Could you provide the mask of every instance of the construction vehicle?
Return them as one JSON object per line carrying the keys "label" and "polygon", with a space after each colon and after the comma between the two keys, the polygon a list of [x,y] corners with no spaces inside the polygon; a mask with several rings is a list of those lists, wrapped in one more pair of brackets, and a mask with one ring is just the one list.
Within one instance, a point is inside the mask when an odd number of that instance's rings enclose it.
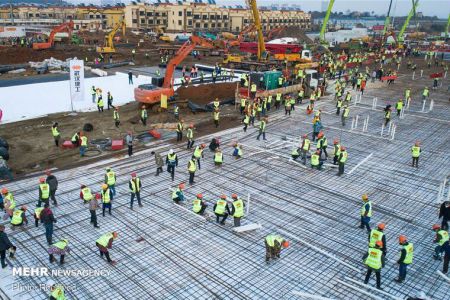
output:
{"label": "construction vehicle", "polygon": [[265,41],[268,42],[272,39],[274,35],[278,35],[287,28],[284,26],[281,27],[276,27],[270,30],[265,37]]}
{"label": "construction vehicle", "polygon": [[134,96],[136,101],[143,103],[150,104],[154,104],[159,103],[161,99],[161,95],[166,95],[168,98],[173,96],[175,92],[173,86],[173,74],[178,64],[180,64],[195,48],[197,46],[209,48],[213,48],[213,45],[207,40],[197,36],[191,36],[179,49],[173,58],[167,63],[166,70],[162,86],[161,88],[151,84],[147,84],[141,85],[134,89]]}
{"label": "construction vehicle", "polygon": [[397,37],[397,39],[398,47],[399,47],[403,44],[404,40],[404,33],[409,23],[412,16],[416,14],[416,10],[418,6],[418,0],[412,0],[412,7],[401,29]]}
{"label": "construction vehicle", "polygon": [[330,15],[334,4],[335,0],[330,0],[323,22],[319,36],[319,40],[322,45],[328,45],[328,43],[325,38],[325,33]]}
{"label": "construction vehicle", "polygon": [[246,34],[247,34],[254,31],[255,30],[255,26],[252,24],[247,26],[239,33],[239,34],[236,40],[230,41],[228,44],[229,47],[239,47],[242,42],[243,42],[245,35]]}
{"label": "construction vehicle", "polygon": [[36,50],[48,49],[53,47],[54,45],[55,39],[55,35],[60,32],[67,32],[69,35],[69,39],[71,39],[73,28],[74,30],[74,23],[71,19],[71,21],[64,23],[61,24],[52,29],[47,42],[45,42],[33,43],[33,49]]}
{"label": "construction vehicle", "polygon": [[115,53],[116,51],[114,45],[114,37],[117,32],[121,29],[122,29],[122,33],[124,37],[125,36],[125,32],[126,26],[124,21],[119,21],[121,22],[116,23],[113,29],[105,36],[104,45],[102,46],[97,46],[96,51],[98,53],[103,53],[101,54],[108,53]]}

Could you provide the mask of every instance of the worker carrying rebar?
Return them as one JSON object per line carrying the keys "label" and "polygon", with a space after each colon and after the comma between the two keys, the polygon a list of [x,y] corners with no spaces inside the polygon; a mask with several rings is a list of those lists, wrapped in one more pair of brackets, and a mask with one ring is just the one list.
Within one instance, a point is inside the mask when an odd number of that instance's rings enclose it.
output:
{"label": "worker carrying rebar", "polygon": [[8,237],[8,236],[5,232],[5,227],[4,225],[0,225],[0,256],[1,268],[4,269],[8,266],[6,262],[6,251],[10,250],[9,251],[9,257],[14,259],[14,255],[16,248],[11,242]]}
{"label": "worker carrying rebar", "polygon": [[367,267],[367,271],[364,283],[368,284],[372,272],[375,272],[376,278],[376,287],[381,290],[381,270],[385,264],[385,259],[382,251],[383,243],[382,241],[376,241],[375,246],[373,247],[369,247],[368,252],[364,255],[363,260]]}
{"label": "worker carrying rebar", "polygon": [[39,198],[38,202],[37,207],[41,207],[42,203],[47,204],[49,203],[50,193],[50,187],[48,183],[46,183],[46,181],[44,177],[41,177],[39,180],[39,189],[38,187],[39,194]]}
{"label": "worker carrying rebar", "polygon": [[243,201],[236,195],[238,194],[232,194],[232,198],[233,200],[231,208],[231,215],[233,216],[234,220],[234,226],[237,227],[241,226],[241,224],[240,222],[242,217],[244,217],[244,210],[245,206]]}
{"label": "worker carrying rebar", "polygon": [[224,161],[222,150],[221,152],[220,148],[216,148],[213,159],[214,159],[214,162],[215,166],[219,166],[220,167],[223,163],[223,159]]}
{"label": "worker carrying rebar", "polygon": [[48,250],[50,263],[56,262],[55,255],[60,255],[60,265],[64,265],[65,254],[70,253],[70,249],[68,245],[68,241],[67,239],[63,239],[51,245]]}
{"label": "worker carrying rebar", "polygon": [[368,239],[369,247],[375,247],[375,243],[378,241],[382,241],[383,245],[381,249],[383,253],[385,256],[387,251],[386,246],[386,238],[384,233],[385,225],[384,223],[379,223],[376,229],[372,229],[368,235]]}
{"label": "worker carrying rebar", "polygon": [[[228,204],[226,195],[221,195],[219,200],[217,200],[215,206],[214,204],[213,210],[216,216],[216,223],[220,223],[221,225],[225,225],[225,222],[227,218],[230,214],[230,212]],[[222,220],[219,219],[222,218]]]}
{"label": "worker carrying rebar", "polygon": [[441,228],[441,226],[437,224],[434,224],[432,228],[436,235],[434,240],[434,244],[435,243],[439,244],[435,247],[435,253],[433,257],[434,259],[438,260],[442,260],[441,254],[448,248],[450,247],[449,244],[449,235],[447,231]]}
{"label": "worker carrying rebar", "polygon": [[110,186],[109,188],[108,184],[102,184],[101,188],[102,208],[102,214],[104,218],[106,209],[108,209],[109,215],[112,215],[111,211],[112,207],[112,205],[111,201],[113,200],[112,196],[112,192],[110,190]]}
{"label": "worker carrying rebar", "polygon": [[191,149],[193,146],[195,141],[194,140],[194,125],[192,124],[190,124],[187,130],[186,135],[187,141],[188,139],[187,145],[187,149]]}
{"label": "worker carrying rebar", "polygon": [[201,158],[204,158],[204,153],[203,153],[206,146],[205,144],[197,145],[194,151],[194,154],[193,154],[197,162],[198,169],[200,170],[201,168],[201,164],[200,162]]}
{"label": "worker carrying rebar", "polygon": [[364,203],[360,210],[361,222],[359,228],[363,229],[365,226],[369,234],[371,232],[370,223],[370,219],[372,215],[372,207],[371,200],[370,202],[367,194],[362,194],[362,199]]}
{"label": "worker carrying rebar", "polygon": [[419,156],[420,158],[421,151],[420,142],[418,141],[416,141],[414,145],[411,149],[412,159],[412,166],[418,168]]}
{"label": "worker carrying rebar", "polygon": [[108,263],[115,265],[116,261],[111,260],[108,249],[112,249],[113,241],[118,238],[118,233],[114,231],[112,232],[106,233],[96,240],[96,245],[99,249],[101,258],[106,257]]}
{"label": "worker carrying rebar", "polygon": [[172,199],[176,204],[180,204],[181,201],[182,203],[185,199],[183,191],[185,187],[185,185],[184,183],[180,183],[177,188],[178,189],[173,190],[172,195]]}
{"label": "worker carrying rebar", "polygon": [[403,235],[399,235],[399,244],[401,247],[400,257],[398,261],[397,262],[399,265],[399,274],[398,278],[395,279],[396,282],[401,283],[406,279],[407,271],[407,266],[411,264],[413,260],[413,254],[414,250],[413,245],[412,243],[408,242],[407,237]]}
{"label": "worker carrying rebar", "polygon": [[207,207],[207,205],[206,201],[203,200],[203,195],[200,193],[196,195],[196,199],[193,201],[193,205],[192,209],[194,213],[201,215],[203,215]]}
{"label": "worker carrying rebar", "polygon": [[143,207],[143,206],[141,202],[140,193],[142,187],[142,183],[140,179],[134,171],[131,175],[131,178],[129,182],[129,187],[131,195],[130,202],[130,209],[134,209],[133,208],[134,199],[136,198],[138,202],[139,207]]}
{"label": "worker carrying rebar", "polygon": [[188,162],[187,168],[189,175],[189,184],[192,185],[196,182],[194,182],[195,177],[195,173],[197,169],[197,160],[195,156],[193,154],[191,158]]}
{"label": "worker carrying rebar", "polygon": [[20,208],[13,211],[10,222],[14,227],[21,226],[25,224],[26,226],[28,223],[28,221],[26,217],[25,212],[27,211],[27,207],[24,205],[20,207]]}
{"label": "worker carrying rebar", "polygon": [[145,126],[147,125],[148,113],[146,108],[144,104],[141,108],[140,117],[141,121],[144,127]]}
{"label": "worker carrying rebar", "polygon": [[117,107],[115,107],[115,109],[113,113],[113,118],[115,123],[115,127],[118,128],[119,128],[120,122],[119,108]]}
{"label": "worker carrying rebar", "polygon": [[177,155],[174,151],[173,149],[170,149],[166,157],[166,159],[167,171],[172,174],[171,175],[172,181],[174,181],[175,171],[175,167],[179,166],[178,165],[178,159]]}
{"label": "worker carrying rebar", "polygon": [[55,145],[57,147],[59,146],[60,134],[58,126],[58,122],[56,122],[52,125],[51,132],[52,130],[52,135],[54,139]]}
{"label": "worker carrying rebar", "polygon": [[67,298],[65,297],[64,286],[60,284],[55,284],[53,283],[49,285],[50,287],[50,300],[66,300]]}
{"label": "worker carrying rebar", "polygon": [[270,234],[265,237],[265,244],[266,252],[265,259],[266,263],[269,263],[270,259],[275,260],[280,257],[280,253],[282,248],[288,248],[289,246],[289,242],[282,237],[278,235],[272,234]]}

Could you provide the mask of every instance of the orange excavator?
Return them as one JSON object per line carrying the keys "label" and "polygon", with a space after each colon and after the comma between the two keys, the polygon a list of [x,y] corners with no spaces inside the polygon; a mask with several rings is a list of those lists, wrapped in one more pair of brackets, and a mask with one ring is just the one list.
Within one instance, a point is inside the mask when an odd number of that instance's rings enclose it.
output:
{"label": "orange excavator", "polygon": [[178,64],[179,64],[194,50],[196,46],[209,48],[210,49],[215,47],[207,40],[197,36],[191,36],[188,41],[185,42],[176,53],[174,57],[169,61],[166,67],[166,70],[162,87],[158,87],[151,84],[147,84],[141,85],[134,89],[134,94],[135,100],[142,103],[151,104],[159,103],[161,99],[161,95],[166,95],[168,98],[174,95],[173,82],[173,74]]}
{"label": "orange excavator", "polygon": [[54,40],[56,33],[63,32],[67,32],[69,35],[69,40],[71,40],[72,30],[73,32],[74,27],[74,23],[71,19],[71,21],[64,23],[61,24],[53,28],[49,36],[48,41],[49,42],[33,43],[33,49],[35,50],[48,49],[53,47],[54,45]]}
{"label": "orange excavator", "polygon": [[239,34],[236,40],[232,41],[228,43],[229,47],[239,47],[240,43],[243,41],[245,34],[248,34],[252,32],[256,31],[256,29],[255,25],[251,24],[244,28]]}
{"label": "orange excavator", "polygon": [[267,34],[264,39],[266,43],[267,42],[270,41],[274,35],[278,35],[282,33],[281,32],[285,30],[287,28],[284,26],[280,27],[276,27],[270,30]]}

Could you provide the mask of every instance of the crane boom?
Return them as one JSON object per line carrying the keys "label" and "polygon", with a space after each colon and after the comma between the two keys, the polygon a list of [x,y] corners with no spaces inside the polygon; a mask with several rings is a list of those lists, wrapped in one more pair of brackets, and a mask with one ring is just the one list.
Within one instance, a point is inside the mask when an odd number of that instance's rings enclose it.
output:
{"label": "crane boom", "polygon": [[409,23],[411,18],[415,15],[419,0],[413,1],[415,0],[412,0],[412,7],[401,29],[398,35],[397,39],[398,43],[402,43],[404,40],[404,33]]}
{"label": "crane boom", "polygon": [[383,38],[386,35],[388,28],[390,24],[390,13],[392,5],[393,0],[390,0],[390,2],[387,15],[385,21],[383,32]]}
{"label": "crane boom", "polygon": [[256,0],[247,0],[248,5],[251,10],[253,18],[257,33],[258,47],[257,57],[259,61],[263,60],[265,55],[267,54],[264,39],[261,22]]}
{"label": "crane boom", "polygon": [[327,43],[326,42],[325,37],[325,33],[327,25],[335,0],[330,0],[323,22],[320,33],[319,38],[320,42],[323,44]]}

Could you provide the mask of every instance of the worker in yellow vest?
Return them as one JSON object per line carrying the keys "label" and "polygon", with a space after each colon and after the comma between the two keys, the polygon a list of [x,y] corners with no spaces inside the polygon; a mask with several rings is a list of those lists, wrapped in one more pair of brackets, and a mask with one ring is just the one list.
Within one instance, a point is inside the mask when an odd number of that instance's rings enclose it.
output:
{"label": "worker in yellow vest", "polygon": [[172,195],[172,200],[177,204],[179,204],[185,200],[183,191],[185,187],[185,185],[184,183],[180,183],[177,189],[173,190]]}
{"label": "worker in yellow vest", "polygon": [[177,142],[182,141],[182,135],[184,128],[184,120],[182,119],[180,119],[177,125],[177,130],[176,128],[177,136]]}
{"label": "worker in yellow vest", "polygon": [[112,202],[111,192],[107,184],[103,184],[101,187],[102,206],[102,214],[104,218],[105,216],[105,212],[108,207],[109,215],[112,215],[111,211],[112,207],[111,200]]}
{"label": "worker in yellow vest", "polygon": [[116,261],[111,260],[108,249],[112,249],[112,245],[114,240],[118,239],[118,233],[114,231],[113,232],[109,232],[103,235],[99,238],[96,241],[96,245],[99,249],[101,258],[106,257],[108,263],[115,265]]}
{"label": "worker in yellow vest", "polygon": [[57,147],[59,146],[60,134],[58,127],[58,122],[55,122],[52,127],[51,129],[52,131],[52,135],[54,139],[55,144]]}
{"label": "worker in yellow vest", "polygon": [[204,158],[204,153],[203,153],[206,146],[205,144],[197,145],[194,151],[194,154],[193,154],[197,162],[198,167],[199,171],[201,169],[201,165],[200,162],[201,158]]}
{"label": "worker in yellow vest", "polygon": [[369,247],[375,247],[375,243],[378,241],[382,241],[383,245],[381,249],[383,253],[385,256],[387,251],[386,246],[386,238],[384,233],[385,225],[384,223],[379,223],[376,229],[372,229],[369,234],[368,237],[368,242]]}
{"label": "worker in yellow vest", "polygon": [[266,140],[266,134],[265,136],[266,130],[266,125],[268,121],[268,117],[265,117],[261,119],[259,126],[259,133],[257,137],[257,140],[259,140],[261,135],[263,136],[263,140]]}
{"label": "worker in yellow vest", "polygon": [[250,89],[250,95],[251,99],[255,99],[256,94],[257,90],[257,85],[254,83],[252,83]]}
{"label": "worker in yellow vest", "polygon": [[401,283],[406,279],[407,271],[407,266],[411,264],[413,260],[413,254],[414,250],[413,243],[409,242],[408,241],[406,236],[400,234],[399,239],[399,244],[401,247],[400,257],[398,261],[397,262],[399,265],[399,274],[398,278],[395,279],[396,282]]}
{"label": "worker in yellow vest", "polygon": [[60,255],[60,264],[63,265],[64,263],[65,255],[70,252],[70,248],[68,246],[68,241],[67,239],[63,239],[51,245],[48,250],[50,263],[52,263],[56,261],[55,257],[53,256],[57,255]]}
{"label": "worker in yellow vest", "polygon": [[84,204],[86,204],[90,202],[93,198],[94,197],[90,188],[83,184],[82,184],[80,188],[80,199],[82,199]]}
{"label": "worker in yellow vest", "polygon": [[218,98],[214,98],[216,99],[213,101],[213,108],[215,109],[219,109],[220,103]]}
{"label": "worker in yellow vest", "polygon": [[27,207],[24,205],[18,209],[14,210],[10,221],[11,225],[16,226],[20,226],[24,224],[27,225],[28,223],[25,213],[27,211]]}
{"label": "worker in yellow vest", "polygon": [[104,183],[107,184],[108,188],[110,191],[110,199],[113,200],[113,199],[116,194],[115,186],[116,180],[116,175],[114,171],[109,167],[106,169],[106,173],[104,177]]}
{"label": "worker in yellow vest", "polygon": [[119,128],[120,122],[119,108],[117,107],[116,107],[113,113],[113,118],[115,123],[115,127],[118,128]]}
{"label": "worker in yellow vest", "polygon": [[346,121],[349,115],[350,109],[348,105],[344,105],[343,110],[343,112],[341,118],[342,126],[345,126]]}
{"label": "worker in yellow vest", "polygon": [[203,215],[207,207],[206,201],[203,200],[203,196],[202,194],[198,194],[197,193],[196,198],[193,202],[193,212],[200,215]]}
{"label": "worker in yellow vest", "polygon": [[275,107],[277,111],[280,107],[282,99],[282,92],[281,94],[280,92],[276,94],[275,103]]}
{"label": "worker in yellow vest", "polygon": [[418,163],[421,152],[420,142],[418,141],[416,141],[415,145],[411,148],[412,158],[412,166],[418,168]]}
{"label": "worker in yellow vest", "polygon": [[97,91],[95,87],[96,86],[92,86],[91,90],[92,102],[93,103],[95,104],[96,102]]}
{"label": "worker in yellow vest", "polygon": [[269,235],[265,237],[265,245],[266,251],[265,260],[268,264],[270,260],[280,258],[280,253],[282,248],[288,248],[289,246],[289,242],[282,237],[278,235],[273,234],[269,234]]}
{"label": "worker in yellow vest", "polygon": [[321,170],[323,163],[323,162],[320,158],[320,150],[317,150],[317,151],[311,154],[311,168],[316,168],[317,170]]}
{"label": "worker in yellow vest", "polygon": [[304,90],[302,87],[298,92],[297,98],[297,102],[298,104],[302,104],[302,103],[304,96]]}
{"label": "worker in yellow vest", "polygon": [[44,203],[45,204],[49,204],[50,191],[50,187],[48,183],[46,183],[46,181],[44,177],[41,177],[39,180],[39,189],[38,187],[39,194],[39,198],[37,207],[41,207],[43,201]]}
{"label": "worker in yellow vest", "polygon": [[97,100],[97,104],[98,112],[100,113],[104,111],[104,102],[102,96],[100,95]]}
{"label": "worker in yellow vest", "polygon": [[190,124],[187,130],[186,136],[188,140],[187,145],[187,149],[191,149],[193,146],[195,141],[194,140],[194,125],[192,124]]}
{"label": "worker in yellow vest", "polygon": [[346,163],[348,156],[348,154],[345,147],[344,146],[340,146],[340,154],[338,159],[339,165],[338,163],[339,170],[338,168],[338,173],[337,175],[339,176],[343,174],[344,174],[345,163]]}
{"label": "worker in yellow vest", "polygon": [[371,200],[370,202],[367,194],[363,194],[362,197],[363,203],[364,203],[360,210],[361,222],[359,228],[363,229],[365,226],[369,234],[371,232],[370,223],[370,219],[372,215],[372,207]]}
{"label": "worker in yellow vest", "polygon": [[307,154],[309,154],[311,142],[310,141],[308,138],[308,136],[306,134],[302,136],[302,143],[300,149],[301,147],[301,155],[304,166],[306,163]]}
{"label": "worker in yellow vest", "polygon": [[34,216],[33,214],[35,221],[35,227],[38,227],[39,225],[40,217],[42,212],[44,208],[45,207],[36,207],[34,211]]}
{"label": "worker in yellow vest", "polygon": [[397,116],[401,116],[400,115],[403,108],[404,104],[402,99],[399,99],[396,104]]}
{"label": "worker in yellow vest", "polygon": [[333,164],[336,165],[337,165],[341,151],[340,148],[339,140],[337,139],[336,138],[333,142],[334,148],[334,153]]}
{"label": "worker in yellow vest", "polygon": [[367,267],[367,271],[366,276],[364,282],[366,284],[368,283],[372,272],[375,272],[376,278],[376,285],[377,289],[381,289],[381,270],[385,264],[385,259],[383,253],[381,249],[383,246],[383,242],[378,240],[375,244],[375,247],[369,247],[368,251],[364,257],[364,262]]}
{"label": "worker in yellow vest", "polygon": [[16,206],[16,202],[15,201],[12,193],[7,190],[9,189],[5,188],[2,188],[2,191],[1,191],[3,199],[2,202],[0,199],[0,211],[4,209],[5,209],[10,216],[11,216],[13,211]]}
{"label": "worker in yellow vest", "polygon": [[131,194],[130,205],[130,209],[133,209],[134,198],[136,198],[138,202],[139,207],[143,207],[142,202],[141,204],[140,192],[142,187],[142,183],[140,179],[134,171],[131,175],[131,178],[129,182],[129,187]]}
{"label": "worker in yellow vest", "polygon": [[233,149],[233,153],[232,155],[237,159],[241,158],[243,154],[242,148],[240,144],[236,143],[233,145],[234,151]]}
{"label": "worker in yellow vest", "polygon": [[244,97],[243,96],[240,100],[240,114],[243,115],[245,110],[246,104],[246,98]]}
{"label": "worker in yellow vest", "polygon": [[177,155],[174,151],[173,149],[170,149],[166,157],[166,162],[165,162],[167,166],[167,170],[171,175],[172,181],[174,181],[175,171],[175,169],[178,165],[178,159]]}
{"label": "worker in yellow vest", "polygon": [[221,148],[216,148],[214,156],[214,162],[215,166],[221,166],[223,162],[223,154],[221,150],[219,149]]}
{"label": "worker in yellow vest", "polygon": [[80,140],[81,141],[80,144],[79,153],[80,151],[80,157],[84,157],[86,151],[88,146],[88,139],[86,135],[84,134],[79,134],[81,135]]}
{"label": "worker in yellow vest", "polygon": [[72,137],[71,139],[71,143],[76,147],[80,146],[79,145],[80,132],[76,132]]}
{"label": "worker in yellow vest", "polygon": [[190,160],[189,160],[187,168],[189,173],[189,184],[192,185],[194,184],[195,173],[197,169],[196,161],[197,161],[194,155],[193,154]]}
{"label": "worker in yellow vest", "polygon": [[142,106],[140,115],[141,121],[144,127],[145,125],[146,127],[148,117],[148,113],[146,107],[144,106],[146,105]]}
{"label": "worker in yellow vest", "polygon": [[436,235],[434,240],[434,244],[435,243],[439,244],[435,247],[435,253],[433,257],[434,259],[438,260],[442,260],[441,254],[445,251],[445,252],[450,251],[449,246],[450,248],[449,239],[449,234],[446,230],[442,229],[440,225],[436,224],[434,224],[432,228]]}
{"label": "worker in yellow vest", "polygon": [[429,88],[427,87],[425,87],[422,94],[422,100],[425,101],[428,99],[429,95]]}
{"label": "worker in yellow vest", "polygon": [[340,116],[338,115],[340,115],[340,110],[343,104],[342,98],[340,97],[337,98],[336,107],[336,115]]}
{"label": "worker in yellow vest", "polygon": [[64,289],[64,286],[59,284],[52,284],[50,288],[50,300],[66,300]]}
{"label": "worker in yellow vest", "polygon": [[233,216],[234,220],[234,226],[237,227],[241,226],[240,221],[243,216],[244,218],[244,210],[245,206],[243,201],[241,200],[243,199],[238,198],[237,194],[232,194],[232,198],[233,200],[231,208],[231,215]]}
{"label": "worker in yellow vest", "polygon": [[216,108],[213,113],[213,119],[214,121],[215,127],[216,129],[219,125],[219,122],[220,112],[218,108]]}
{"label": "worker in yellow vest", "polygon": [[[221,195],[219,201],[218,199],[215,205],[214,204],[213,210],[216,216],[216,223],[220,223],[221,225],[225,225],[225,221],[230,214],[228,203],[226,199],[226,195]],[[222,218],[221,222],[220,218]]]}
{"label": "worker in yellow vest", "polygon": [[242,119],[242,123],[244,123],[244,126],[243,131],[246,132],[247,128],[250,123],[250,111],[249,113],[248,111],[244,113],[244,118]]}
{"label": "worker in yellow vest", "polygon": [[291,109],[292,111],[291,106],[290,96],[286,96],[284,100],[285,110],[285,117],[288,113],[290,117],[291,114]]}

